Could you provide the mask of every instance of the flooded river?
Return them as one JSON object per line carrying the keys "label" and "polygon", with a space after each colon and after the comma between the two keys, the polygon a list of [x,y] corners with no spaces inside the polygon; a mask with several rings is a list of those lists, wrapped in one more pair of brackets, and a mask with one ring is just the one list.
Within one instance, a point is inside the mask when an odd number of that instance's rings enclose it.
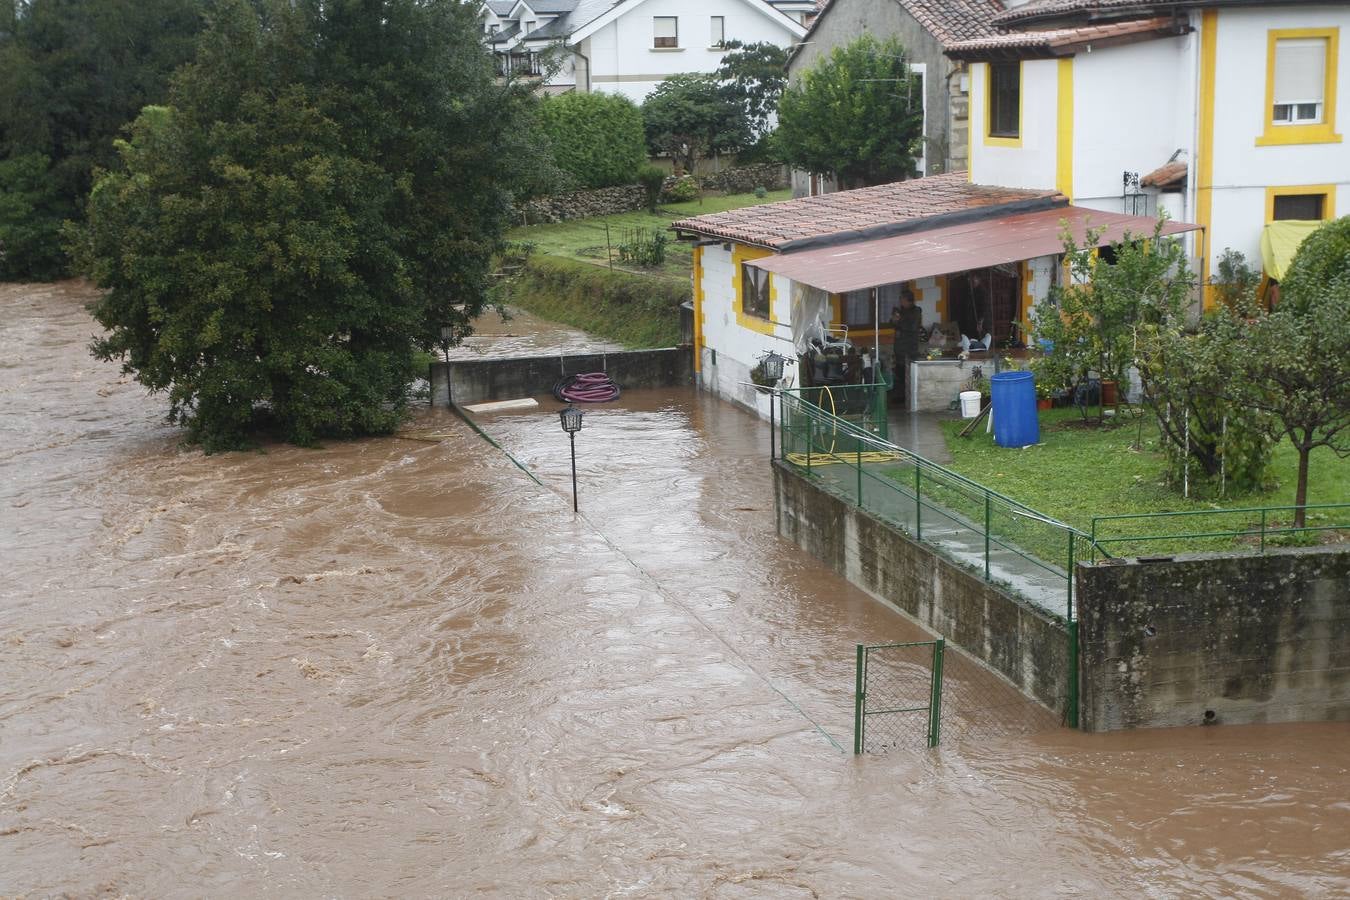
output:
{"label": "flooded river", "polygon": [[427,411],[401,437],[206,457],[161,423],[165,404],[88,356],[87,288],[66,286],[0,286],[0,548],[7,575],[0,589],[0,895],[272,896],[737,897],[1343,896],[1350,892],[1350,725],[1202,728],[1091,737],[1060,729],[1028,705],[1021,734],[856,759],[835,747],[849,742],[854,642],[917,639],[921,632],[774,536],[765,427],[737,410],[686,392],[637,392],[589,415],[578,442],[582,515],[572,514],[566,442],[551,407],[481,423],[544,482],[539,486],[453,416]]}

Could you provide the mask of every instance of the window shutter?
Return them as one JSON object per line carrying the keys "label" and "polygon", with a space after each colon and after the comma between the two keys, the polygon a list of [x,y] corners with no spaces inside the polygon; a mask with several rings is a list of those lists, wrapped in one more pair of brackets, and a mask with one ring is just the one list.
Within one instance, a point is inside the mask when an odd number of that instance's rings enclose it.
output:
{"label": "window shutter", "polygon": [[1320,102],[1324,100],[1327,41],[1321,38],[1310,39],[1282,40],[1276,41],[1274,103],[1278,105],[1302,102]]}
{"label": "window shutter", "polygon": [[675,47],[677,38],[677,17],[666,17],[654,17],[654,36],[658,46]]}

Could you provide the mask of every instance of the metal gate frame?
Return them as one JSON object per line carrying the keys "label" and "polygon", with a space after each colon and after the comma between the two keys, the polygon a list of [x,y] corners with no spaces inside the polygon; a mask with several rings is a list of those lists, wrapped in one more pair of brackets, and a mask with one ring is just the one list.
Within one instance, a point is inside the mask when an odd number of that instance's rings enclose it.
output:
{"label": "metal gate frame", "polygon": [[[854,755],[863,754],[867,716],[890,714],[922,712],[928,713],[927,736],[927,745],[930,749],[939,745],[941,733],[942,673],[945,640],[939,637],[935,640],[874,645],[856,644]],[[929,697],[927,706],[874,709],[867,709],[867,680],[866,675],[869,656],[874,652],[892,649],[926,646],[932,648]]]}

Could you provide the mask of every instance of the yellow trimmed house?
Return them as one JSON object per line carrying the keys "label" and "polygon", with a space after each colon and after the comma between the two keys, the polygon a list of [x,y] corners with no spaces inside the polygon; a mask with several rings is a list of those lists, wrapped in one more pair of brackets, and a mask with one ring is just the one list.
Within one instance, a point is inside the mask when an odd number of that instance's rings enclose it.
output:
{"label": "yellow trimmed house", "polygon": [[1005,11],[993,19],[1007,33],[950,45],[946,54],[967,66],[970,100],[969,178],[1024,188],[1055,187],[1076,205],[1153,217],[1160,211],[1202,225],[1191,247],[1195,267],[1208,281],[1225,249],[1240,250],[1254,267],[1274,265],[1262,256],[1263,232],[1272,222],[1322,221],[1350,214],[1350,147],[1342,138],[1349,115],[1344,35],[1350,34],[1350,2],[1220,0],[1005,0]]}
{"label": "yellow trimmed house", "polygon": [[[943,324],[951,334],[990,335],[999,348],[1020,343],[1019,325],[1060,275],[1061,234],[1066,226],[1081,240],[1090,227],[1102,227],[1099,244],[1153,231],[1153,220],[1074,207],[1061,192],[970,184],[963,172],[749,207],[678,221],[672,226],[683,239],[693,241],[694,361],[699,387],[768,416],[768,399],[753,386],[750,371],[769,350],[789,359],[784,378],[790,386],[815,383],[809,366],[812,342],[827,334],[864,354],[880,339],[883,364],[889,368],[893,334],[886,324],[904,289],[912,290],[926,327]],[[945,360],[916,363],[907,375],[917,389],[910,392],[910,409],[945,409],[968,373],[952,347]],[[1170,225],[1167,233],[1182,233],[1196,227],[1177,222]],[[992,361],[1002,351],[991,351],[984,357]]]}

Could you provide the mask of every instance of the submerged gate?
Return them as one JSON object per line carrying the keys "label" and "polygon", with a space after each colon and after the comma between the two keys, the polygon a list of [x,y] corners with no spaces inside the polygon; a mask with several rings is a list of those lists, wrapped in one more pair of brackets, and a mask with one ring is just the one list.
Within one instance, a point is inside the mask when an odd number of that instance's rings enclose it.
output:
{"label": "submerged gate", "polygon": [[941,737],[942,678],[944,639],[929,641],[857,646],[854,739],[854,753],[881,752],[894,748],[913,749],[937,746]]}

